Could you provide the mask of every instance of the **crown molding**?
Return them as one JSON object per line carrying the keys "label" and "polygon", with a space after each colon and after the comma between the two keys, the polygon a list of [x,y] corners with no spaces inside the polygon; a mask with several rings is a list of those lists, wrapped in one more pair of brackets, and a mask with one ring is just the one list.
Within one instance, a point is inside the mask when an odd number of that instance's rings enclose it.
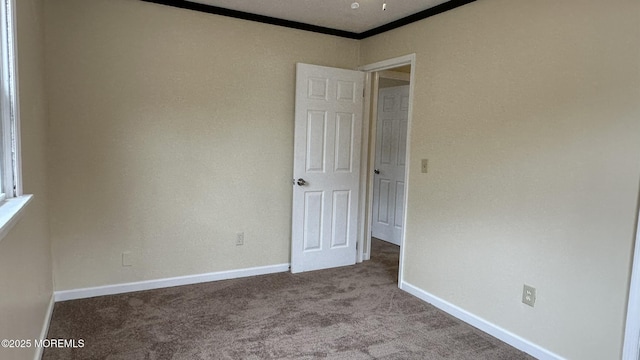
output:
{"label": "crown molding", "polygon": [[341,30],[304,23],[266,16],[209,5],[182,0],[140,0],[142,1],[184,9],[240,19],[296,29],[341,37],[346,38],[360,40],[386,32],[409,24],[456,8],[468,4],[477,0],[451,0],[444,3],[375,28],[359,33]]}

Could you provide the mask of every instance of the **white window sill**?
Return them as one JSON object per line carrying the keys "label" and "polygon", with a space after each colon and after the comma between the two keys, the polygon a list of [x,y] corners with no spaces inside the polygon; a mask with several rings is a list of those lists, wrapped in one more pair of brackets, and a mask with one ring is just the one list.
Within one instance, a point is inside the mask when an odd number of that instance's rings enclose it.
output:
{"label": "white window sill", "polygon": [[9,199],[3,202],[0,206],[0,240],[1,242],[21,217],[26,206],[32,199],[33,195],[23,195],[18,197]]}

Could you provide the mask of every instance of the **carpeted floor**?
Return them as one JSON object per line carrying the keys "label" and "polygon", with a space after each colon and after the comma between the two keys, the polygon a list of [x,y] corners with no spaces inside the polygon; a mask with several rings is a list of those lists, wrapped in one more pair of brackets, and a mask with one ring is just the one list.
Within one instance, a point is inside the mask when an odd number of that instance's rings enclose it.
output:
{"label": "carpeted floor", "polygon": [[398,247],[375,239],[372,245],[372,261],[349,267],[298,274],[284,273],[56,303],[48,338],[84,339],[84,347],[72,349],[47,348],[42,359],[314,359],[318,358],[341,359],[531,359],[531,357],[488,335],[444,313],[397,288]]}

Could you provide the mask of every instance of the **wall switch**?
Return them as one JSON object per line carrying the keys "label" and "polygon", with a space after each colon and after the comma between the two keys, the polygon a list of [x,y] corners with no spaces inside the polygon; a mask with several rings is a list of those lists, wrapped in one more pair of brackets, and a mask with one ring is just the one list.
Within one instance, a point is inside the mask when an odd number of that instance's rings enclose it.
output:
{"label": "wall switch", "polygon": [[428,171],[428,159],[422,159],[421,162],[421,172],[423,173],[427,173]]}
{"label": "wall switch", "polygon": [[239,232],[241,233],[237,233],[236,240],[236,246],[240,246],[244,244],[244,232]]}
{"label": "wall switch", "polygon": [[532,307],[534,307],[535,302],[536,298],[536,289],[533,287],[525,284],[523,288],[522,301],[523,303]]}
{"label": "wall switch", "polygon": [[124,251],[126,252],[122,252],[122,266],[125,267],[129,267],[133,265],[131,259],[131,253],[128,251]]}

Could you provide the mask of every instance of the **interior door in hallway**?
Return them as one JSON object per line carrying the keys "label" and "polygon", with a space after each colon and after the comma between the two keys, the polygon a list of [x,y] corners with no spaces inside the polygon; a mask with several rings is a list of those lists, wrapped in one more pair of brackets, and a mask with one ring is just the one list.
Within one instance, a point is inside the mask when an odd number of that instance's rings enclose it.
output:
{"label": "interior door in hallway", "polygon": [[380,89],[378,97],[374,181],[372,211],[372,236],[398,245],[401,244],[404,211],[405,171],[408,110],[409,104],[409,85]]}
{"label": "interior door in hallway", "polygon": [[292,241],[291,272],[300,272],[356,264],[356,253],[359,194],[364,76],[363,72],[304,64],[298,64],[296,84],[292,225]]}

